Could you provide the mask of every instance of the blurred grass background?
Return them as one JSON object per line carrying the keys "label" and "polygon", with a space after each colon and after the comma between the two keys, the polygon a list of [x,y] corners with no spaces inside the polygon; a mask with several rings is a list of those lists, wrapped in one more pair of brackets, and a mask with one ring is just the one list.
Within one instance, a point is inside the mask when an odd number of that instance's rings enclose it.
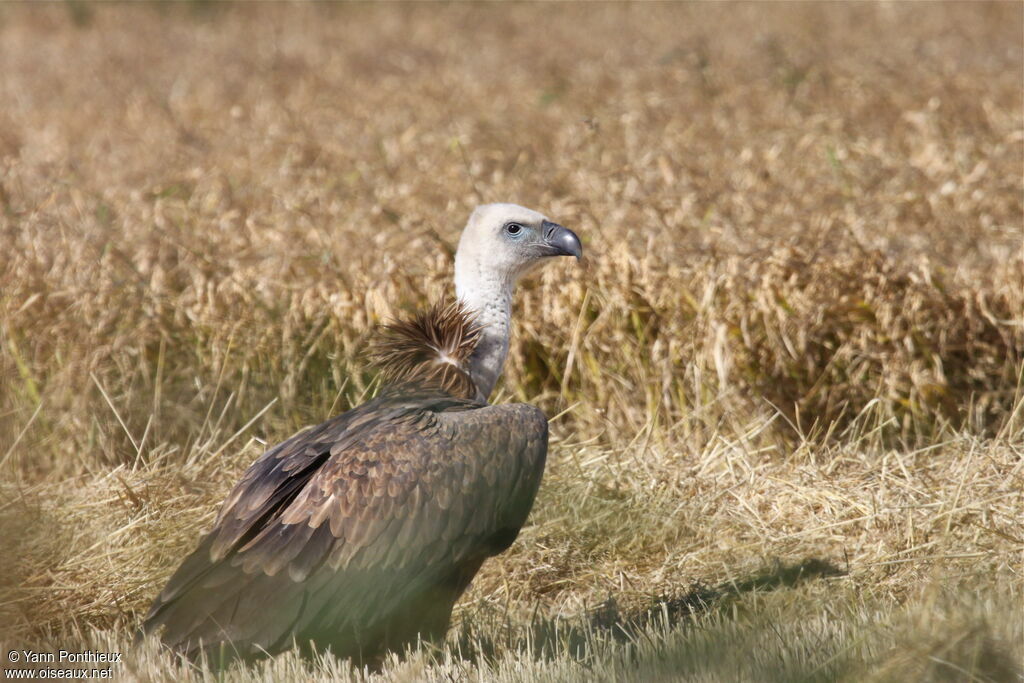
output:
{"label": "blurred grass background", "polygon": [[[153,595],[209,522],[229,487],[263,447],[363,400],[377,387],[364,355],[378,322],[449,292],[453,249],[468,213],[480,202],[513,201],[541,210],[582,235],[588,267],[553,266],[519,293],[512,351],[498,400],[530,400],[555,418],[549,470],[530,524],[511,551],[488,564],[464,600],[447,651],[415,653],[381,675],[417,679],[739,679],[1016,680],[1022,655],[1024,264],[1024,10],[1019,3],[575,5],[68,5],[0,7],[0,337],[1,640],[43,648],[88,643],[129,652],[130,633]],[[132,652],[119,674],[154,680],[206,676],[150,648]],[[304,663],[288,657],[233,676],[350,676],[338,662]]]}

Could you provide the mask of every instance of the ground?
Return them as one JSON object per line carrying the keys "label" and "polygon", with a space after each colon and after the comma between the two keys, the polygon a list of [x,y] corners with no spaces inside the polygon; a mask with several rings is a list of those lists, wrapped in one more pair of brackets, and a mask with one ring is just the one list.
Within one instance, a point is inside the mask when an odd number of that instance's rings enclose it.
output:
{"label": "ground", "polygon": [[380,383],[366,360],[378,323],[451,292],[452,251],[467,215],[481,201],[514,201],[540,210],[581,235],[588,261],[550,266],[518,294],[512,352],[495,400],[535,402],[553,419],[549,467],[531,519],[511,550],[486,565],[461,603],[445,649],[397,656],[376,673],[289,656],[221,674],[221,679],[578,680],[1019,680],[1024,652],[1024,214],[1024,5],[1017,3],[574,5],[95,5],[0,5],[0,380],[0,640],[5,650],[119,652],[114,678],[199,681],[215,675],[131,638],[148,604],[212,519],[227,490],[264,447],[373,395]]}

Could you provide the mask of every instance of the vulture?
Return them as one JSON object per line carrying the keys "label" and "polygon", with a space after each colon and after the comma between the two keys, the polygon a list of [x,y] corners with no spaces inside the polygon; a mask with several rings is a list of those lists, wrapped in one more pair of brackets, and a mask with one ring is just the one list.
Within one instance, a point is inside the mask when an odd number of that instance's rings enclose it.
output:
{"label": "vulture", "polygon": [[455,301],[438,303],[411,319],[389,324],[373,356],[385,381],[377,397],[269,448],[245,472],[223,504],[212,528],[154,599],[139,634],[158,633],[167,646],[194,659],[205,655],[211,663],[259,658],[297,646],[304,654],[327,651],[361,665],[378,665],[387,652],[444,639],[454,604],[486,560],[511,546],[530,512],[545,466],[549,424],[540,409],[526,404],[489,405],[488,400],[508,354],[512,297],[517,280],[541,264],[563,254],[581,258],[582,247],[576,234],[537,212],[511,204],[489,204],[476,208],[462,233],[455,258]]}

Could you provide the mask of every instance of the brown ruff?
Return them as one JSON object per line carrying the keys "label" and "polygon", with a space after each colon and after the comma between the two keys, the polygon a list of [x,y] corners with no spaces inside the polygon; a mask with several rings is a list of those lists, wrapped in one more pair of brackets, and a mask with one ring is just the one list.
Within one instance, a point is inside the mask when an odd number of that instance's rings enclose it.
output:
{"label": "brown ruff", "polygon": [[436,387],[459,398],[474,398],[477,394],[477,388],[469,373],[468,361],[479,341],[481,328],[460,301],[437,302],[425,312],[406,320],[399,320],[384,326],[381,340],[372,355],[374,362],[381,370],[387,383],[394,384],[409,382]]}

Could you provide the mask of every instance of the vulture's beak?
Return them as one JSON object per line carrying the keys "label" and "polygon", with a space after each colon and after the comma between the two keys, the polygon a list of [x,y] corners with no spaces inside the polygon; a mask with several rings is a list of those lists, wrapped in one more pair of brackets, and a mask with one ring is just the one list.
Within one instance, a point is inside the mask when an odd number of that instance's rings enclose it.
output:
{"label": "vulture's beak", "polygon": [[544,221],[541,226],[545,246],[549,249],[549,256],[573,255],[579,261],[582,256],[582,247],[577,235],[565,227],[549,221]]}

